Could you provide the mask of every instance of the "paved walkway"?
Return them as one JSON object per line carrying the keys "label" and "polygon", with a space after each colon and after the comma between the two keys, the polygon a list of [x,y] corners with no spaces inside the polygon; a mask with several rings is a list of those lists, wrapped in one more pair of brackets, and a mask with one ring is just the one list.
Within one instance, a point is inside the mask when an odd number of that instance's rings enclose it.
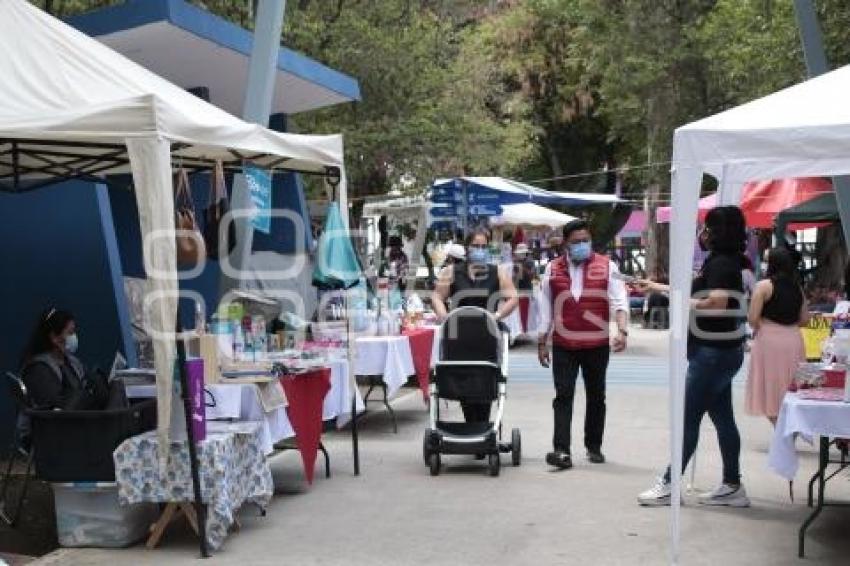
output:
{"label": "paved walkway", "polygon": [[[282,487],[264,519],[246,510],[241,532],[231,536],[213,560],[214,564],[385,565],[443,565],[668,564],[668,510],[638,508],[634,496],[649,485],[667,459],[667,394],[663,336],[636,334],[633,350],[612,361],[609,394],[609,415],[605,449],[610,463],[598,467],[585,462],[579,446],[573,446],[578,466],[572,470],[553,473],[543,461],[551,436],[551,385],[545,372],[534,365],[532,348],[520,348],[514,354],[505,425],[522,429],[525,456],[521,468],[503,467],[500,478],[488,478],[482,465],[466,457],[446,458],[442,476],[430,478],[421,458],[421,437],[427,418],[417,391],[396,400],[400,431],[393,435],[387,415],[378,410],[365,421],[361,447],[363,475],[352,476],[349,437],[337,433],[325,439],[331,452],[334,476],[329,480],[319,477],[312,488],[305,487],[295,452],[273,462],[276,484]],[[690,504],[683,510],[683,560],[686,565],[800,565],[796,555],[796,530],[807,513],[803,501],[803,475],[797,485],[797,504],[788,502],[788,485],[766,469],[766,455],[771,431],[768,422],[748,417],[738,410],[743,439],[742,467],[754,507],[742,510],[712,509]],[[197,564],[197,546],[186,528],[167,533],[161,549],[93,550],[61,551],[39,562],[68,565],[129,564]],[[826,509],[808,538],[809,564],[848,564],[850,509]],[[713,430],[706,420],[699,456],[696,488],[710,490],[719,474],[720,462]],[[850,487],[845,476],[834,481],[831,493],[850,502]],[[584,398],[577,396],[574,432],[580,440]],[[815,453],[806,445],[803,460],[806,475],[815,468]]]}

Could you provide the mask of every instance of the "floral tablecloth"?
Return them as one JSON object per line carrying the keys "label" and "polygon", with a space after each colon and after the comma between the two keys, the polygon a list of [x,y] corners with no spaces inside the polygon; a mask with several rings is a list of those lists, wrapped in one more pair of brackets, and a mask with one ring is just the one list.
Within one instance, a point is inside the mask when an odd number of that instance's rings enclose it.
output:
{"label": "floral tablecloth", "polygon": [[[273,493],[272,475],[259,440],[258,423],[208,423],[207,437],[197,448],[203,500],[208,505],[206,532],[210,549],[215,550],[220,548],[239,509],[246,502],[253,503],[264,509],[271,500]],[[194,501],[188,447],[185,441],[171,441],[168,469],[163,477],[160,473],[156,432],[151,431],[125,440],[113,453],[120,504],[126,505],[144,502],[183,502]]]}

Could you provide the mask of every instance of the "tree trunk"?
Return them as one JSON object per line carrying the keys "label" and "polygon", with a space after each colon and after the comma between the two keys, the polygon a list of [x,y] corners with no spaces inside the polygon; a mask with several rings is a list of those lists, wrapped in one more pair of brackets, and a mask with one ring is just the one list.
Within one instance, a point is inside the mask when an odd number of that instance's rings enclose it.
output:
{"label": "tree trunk", "polygon": [[812,282],[818,287],[833,288],[841,289],[847,255],[847,251],[840,224],[834,224],[818,230],[818,234],[816,246],[816,268]]}
{"label": "tree trunk", "polygon": [[646,257],[646,266],[647,276],[654,279],[662,278],[666,279],[669,272],[669,224],[657,224],[657,214],[661,193],[661,184],[653,183],[646,190],[647,208]]}

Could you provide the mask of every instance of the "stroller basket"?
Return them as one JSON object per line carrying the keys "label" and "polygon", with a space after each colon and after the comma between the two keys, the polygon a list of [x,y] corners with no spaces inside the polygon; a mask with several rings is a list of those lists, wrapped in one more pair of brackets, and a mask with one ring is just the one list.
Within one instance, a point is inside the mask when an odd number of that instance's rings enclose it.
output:
{"label": "stroller basket", "polygon": [[458,364],[442,365],[436,368],[434,377],[439,393],[439,397],[446,400],[485,403],[496,401],[498,397],[498,383],[503,380],[499,366],[489,367]]}

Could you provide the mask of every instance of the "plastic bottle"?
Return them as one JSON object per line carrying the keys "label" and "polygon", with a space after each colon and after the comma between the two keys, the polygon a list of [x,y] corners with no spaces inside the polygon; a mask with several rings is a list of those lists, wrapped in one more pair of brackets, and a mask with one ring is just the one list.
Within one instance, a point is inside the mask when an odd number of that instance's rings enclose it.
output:
{"label": "plastic bottle", "polygon": [[205,327],[205,321],[203,312],[200,303],[196,303],[195,308],[195,332],[199,335],[204,334],[206,330]]}
{"label": "plastic bottle", "polygon": [[245,336],[241,324],[237,322],[233,324],[233,354],[234,360],[238,361],[242,359],[245,351]]}

